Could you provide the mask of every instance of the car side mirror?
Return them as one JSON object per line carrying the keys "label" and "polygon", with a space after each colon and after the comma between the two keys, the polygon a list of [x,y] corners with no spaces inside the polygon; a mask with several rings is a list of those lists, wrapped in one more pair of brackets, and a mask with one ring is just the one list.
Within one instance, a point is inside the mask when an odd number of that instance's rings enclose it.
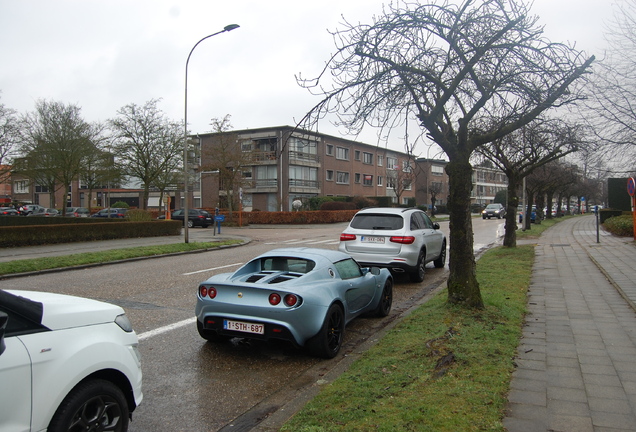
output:
{"label": "car side mirror", "polygon": [[380,275],[381,271],[380,272],[380,268],[376,267],[371,267],[370,269],[370,273],[376,276]]}
{"label": "car side mirror", "polygon": [[3,353],[6,348],[5,341],[5,334],[6,328],[8,321],[8,316],[5,312],[0,312],[0,355]]}
{"label": "car side mirror", "polygon": [[435,222],[434,224],[433,222],[433,228],[437,230],[441,228],[440,227],[439,223]]}

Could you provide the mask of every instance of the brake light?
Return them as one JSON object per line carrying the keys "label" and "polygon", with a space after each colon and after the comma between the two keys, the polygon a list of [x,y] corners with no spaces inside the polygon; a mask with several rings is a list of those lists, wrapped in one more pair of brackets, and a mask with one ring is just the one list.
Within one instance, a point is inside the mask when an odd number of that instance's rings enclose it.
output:
{"label": "brake light", "polygon": [[290,307],[296,305],[298,302],[298,298],[296,295],[292,294],[287,294],[284,299],[285,304]]}
{"label": "brake light", "polygon": [[340,241],[347,241],[354,240],[356,239],[356,235],[352,234],[350,234],[342,233],[340,236]]}
{"label": "brake light", "polygon": [[275,293],[271,293],[269,297],[269,303],[274,306],[278,305],[281,301],[281,297],[279,294]]}
{"label": "brake light", "polygon": [[213,287],[207,287],[203,285],[202,284],[199,288],[199,293],[202,298],[209,297],[210,299],[214,299],[215,298],[217,294],[217,290]]}
{"label": "brake light", "polygon": [[394,243],[407,244],[411,244],[415,242],[415,237],[413,236],[392,236],[391,238],[390,236],[390,241]]}

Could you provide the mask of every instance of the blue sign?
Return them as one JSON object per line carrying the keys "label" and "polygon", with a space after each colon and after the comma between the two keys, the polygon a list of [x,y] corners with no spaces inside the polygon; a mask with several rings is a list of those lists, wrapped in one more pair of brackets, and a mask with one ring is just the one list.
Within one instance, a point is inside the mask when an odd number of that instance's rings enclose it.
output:
{"label": "blue sign", "polygon": [[225,220],[225,215],[216,215],[215,217],[215,221],[222,222]]}

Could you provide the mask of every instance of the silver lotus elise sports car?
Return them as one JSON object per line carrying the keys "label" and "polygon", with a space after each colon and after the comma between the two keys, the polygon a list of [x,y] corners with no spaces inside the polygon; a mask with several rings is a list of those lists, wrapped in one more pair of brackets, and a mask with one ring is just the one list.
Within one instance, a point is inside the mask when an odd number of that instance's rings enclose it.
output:
{"label": "silver lotus elise sports car", "polygon": [[388,270],[375,267],[363,268],[352,258],[343,252],[314,248],[282,248],[270,251],[255,258],[233,273],[218,274],[201,283],[198,288],[196,309],[197,325],[200,336],[209,341],[223,341],[234,337],[257,339],[279,339],[289,341],[298,346],[307,348],[317,357],[334,358],[342,345],[345,325],[355,317],[367,313],[382,317],[389,315],[392,303],[393,278]]}

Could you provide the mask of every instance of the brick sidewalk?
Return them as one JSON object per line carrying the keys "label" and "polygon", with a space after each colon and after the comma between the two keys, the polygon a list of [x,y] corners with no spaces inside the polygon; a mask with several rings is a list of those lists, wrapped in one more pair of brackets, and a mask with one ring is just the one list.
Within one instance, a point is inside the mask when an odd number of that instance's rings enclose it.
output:
{"label": "brick sidewalk", "polygon": [[632,238],[620,238],[601,232],[600,243],[596,242],[596,220],[593,215],[563,221],[546,231],[537,242],[536,257],[528,297],[529,311],[518,351],[518,367],[513,376],[504,426],[511,432],[556,431],[580,432],[593,431],[636,431],[636,313],[633,307],[636,303],[636,247]]}

